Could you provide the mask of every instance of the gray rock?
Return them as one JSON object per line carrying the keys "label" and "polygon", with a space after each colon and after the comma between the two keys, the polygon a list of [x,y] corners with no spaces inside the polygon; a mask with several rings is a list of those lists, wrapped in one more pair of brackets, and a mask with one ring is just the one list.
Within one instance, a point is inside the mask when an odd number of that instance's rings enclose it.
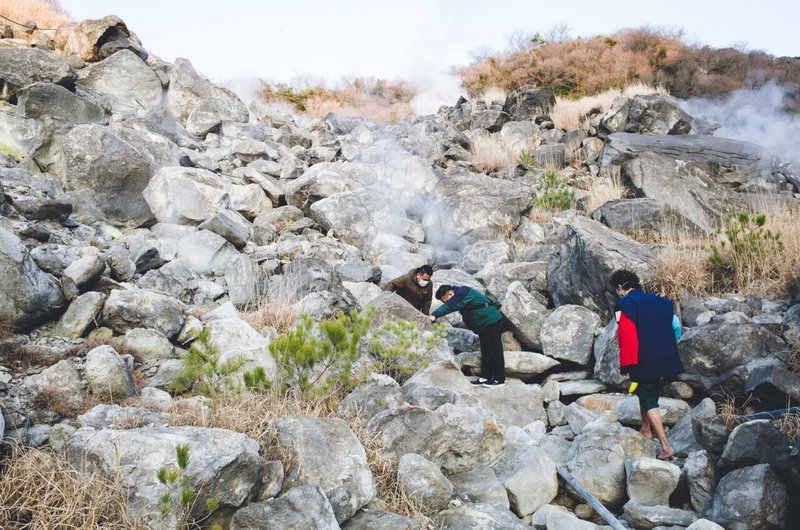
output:
{"label": "gray rock", "polygon": [[176,465],[175,445],[184,444],[189,445],[189,463],[183,474],[189,477],[192,487],[197,494],[194,515],[201,516],[208,499],[216,499],[220,506],[218,514],[230,513],[252,497],[260,481],[259,444],[243,434],[225,430],[190,427],[164,427],[123,430],[80,428],[69,436],[66,453],[68,461],[77,469],[86,474],[96,473],[110,480],[118,479],[127,496],[127,506],[133,516],[143,518],[148,526],[158,529],[175,528],[175,513],[165,519],[153,509],[166,489],[158,480],[156,474],[160,467],[170,468]]}
{"label": "gray rock", "polygon": [[568,396],[594,394],[602,392],[607,389],[607,385],[597,380],[573,380],[573,381],[560,382],[559,388],[561,395]]}
{"label": "gray rock", "polygon": [[580,519],[574,514],[562,506],[548,504],[536,511],[531,518],[531,526],[538,528],[556,528],[566,530],[598,530],[603,527],[598,526],[591,522]]}
{"label": "gray rock", "polygon": [[25,329],[31,327],[64,305],[65,301],[58,283],[48,274],[41,270],[15,233],[0,227],[0,295],[0,321],[6,322],[16,329]]}
{"label": "gray rock", "polygon": [[549,290],[556,306],[567,304],[580,305],[600,315],[603,322],[611,319],[612,300],[608,285],[608,279],[613,271],[624,268],[636,272],[642,281],[647,281],[655,268],[657,256],[655,247],[641,244],[613,231],[607,227],[586,217],[576,216],[561,228],[558,235],[558,252],[548,265],[547,278]]}
{"label": "gray rock", "polygon": [[231,530],[337,530],[341,527],[337,522],[333,509],[324,492],[319,485],[309,484],[292,488],[279,498],[251,504],[240,509],[234,514],[230,526]]}
{"label": "gray rock", "polygon": [[111,346],[104,345],[87,352],[84,368],[86,380],[92,393],[97,396],[109,396],[113,399],[124,399],[136,394],[136,390],[128,368],[124,360]]}
{"label": "gray rock", "polygon": [[172,408],[174,401],[172,397],[168,392],[152,387],[146,387],[141,390],[140,395],[142,400],[142,404],[146,407],[163,412],[167,412]]}
{"label": "gray rock", "polygon": [[60,197],[56,199],[16,199],[13,206],[28,219],[33,220],[53,220],[58,222],[62,222],[68,218],[72,212],[72,203],[64,197]]}
{"label": "gray rock", "polygon": [[103,257],[110,270],[111,276],[115,280],[123,282],[131,280],[136,272],[136,266],[131,257],[129,250],[123,243],[115,242],[110,247],[104,254]]}
{"label": "gray rock", "polygon": [[143,361],[160,361],[173,358],[175,357],[175,349],[167,338],[159,332],[151,329],[135,328],[127,331],[123,337],[119,339],[122,346],[131,352],[139,359]]}
{"label": "gray rock", "polygon": [[480,464],[469,470],[459,473],[453,474],[448,477],[454,488],[455,497],[465,502],[493,502],[510,509],[510,504],[505,486],[498,478],[491,466]]}
{"label": "gray rock", "polygon": [[398,466],[397,479],[406,496],[425,513],[436,513],[445,507],[453,494],[453,486],[450,482],[441,472],[438,466],[420,455],[412,454],[405,454],[400,459]]}
{"label": "gray rock", "polygon": [[[505,369],[505,373],[509,377],[525,380],[531,380],[553,368],[559,366],[559,362],[543,354],[525,351],[504,351]],[[480,370],[481,362],[481,357],[480,352],[474,351],[460,354],[458,359],[462,367],[470,369],[473,374],[478,375]]]}
{"label": "gray rock", "polygon": [[469,503],[440,512],[434,519],[435,525],[443,530],[462,530],[468,528],[479,528],[485,530],[520,530],[529,529],[530,527],[501,505],[494,502],[480,502],[478,503]]}
{"label": "gray rock", "polygon": [[132,407],[126,407],[114,404],[100,404],[77,417],[80,427],[98,429],[127,429],[147,427],[166,427],[169,423],[169,415],[163,412],[153,412],[142,408]]}
{"label": "gray rock", "polygon": [[382,374],[372,374],[366,383],[359,386],[346,396],[336,408],[350,418],[356,417],[365,423],[380,412],[405,403],[405,399],[397,382],[389,376]]}
{"label": "gray rock", "polygon": [[695,436],[693,426],[693,418],[696,416],[707,419],[716,415],[716,405],[711,398],[705,398],[696,406],[692,409],[691,413],[684,416],[668,433],[668,440],[676,455],[681,456],[686,456],[691,453],[702,449]]}
{"label": "gray rock", "polygon": [[686,530],[724,530],[723,527],[713,522],[706,519],[698,519],[693,523],[686,528]]}
{"label": "gray rock", "polygon": [[612,506],[621,504],[625,496],[625,461],[638,456],[653,457],[654,448],[651,443],[636,431],[617,425],[604,425],[590,430],[585,430],[576,437],[570,450],[567,467],[577,480],[603,503]]}
{"label": "gray rock", "polygon": [[520,517],[528,516],[544,505],[548,504],[556,497],[559,487],[556,466],[543,450],[537,447],[532,447],[517,445],[511,445],[506,447],[498,462],[493,466],[498,478],[504,485],[508,493],[511,509]]}
{"label": "gray rock", "polygon": [[672,97],[660,94],[651,94],[629,97],[618,97],[601,121],[598,131],[604,135],[616,132],[626,132],[630,133],[672,135],[688,134],[691,129],[693,118],[680,108],[676,100]]}
{"label": "gray rock", "polygon": [[120,334],[135,328],[149,328],[154,329],[169,338],[177,335],[183,325],[184,319],[181,303],[163,295],[146,291],[132,291],[113,290],[106,301],[104,306],[102,315],[104,323]]}
{"label": "gray rock", "polygon": [[219,350],[219,362],[223,363],[227,361],[242,360],[246,363],[233,375],[240,383],[243,371],[251,371],[258,367],[263,368],[267,379],[271,381],[278,381],[278,368],[269,348],[270,340],[259,333],[243,320],[233,317],[213,320],[207,324],[213,342]]}
{"label": "gray rock", "polygon": [[418,530],[419,526],[414,519],[383,511],[376,509],[362,509],[342,526],[342,530]]}
{"label": "gray rock", "polygon": [[548,88],[541,89],[536,88],[531,85],[526,85],[511,93],[506,99],[504,103],[503,110],[509,114],[511,120],[516,121],[531,121],[538,116],[548,116],[556,103],[554,93]]}
{"label": "gray rock", "polygon": [[625,469],[627,477],[627,491],[630,501],[644,506],[669,506],[669,499],[678,484],[681,474],[681,469],[673,464],[649,457],[637,457],[625,462]]}
{"label": "gray rock", "polygon": [[97,281],[105,269],[106,265],[104,261],[97,255],[88,255],[73,262],[63,270],[63,276],[70,278],[77,285],[79,289],[83,289]]}
{"label": "gray rock", "polygon": [[195,297],[199,287],[199,278],[190,268],[180,261],[175,260],[168,263],[159,268],[146,272],[137,283],[141,288],[172,297],[183,303],[189,304],[195,301]]}
{"label": "gray rock", "polygon": [[208,230],[201,230],[190,233],[178,241],[178,259],[196,273],[202,275],[223,274],[231,259],[239,254],[235,248],[224,238]]}
{"label": "gray rock", "polygon": [[291,463],[282,486],[284,492],[297,486],[310,483],[318,483],[330,501],[336,516],[336,520],[342,522],[350,518],[363,506],[372,501],[376,494],[374,482],[367,461],[365,451],[345,422],[340,419],[317,419],[298,417],[277,420],[275,424],[277,445],[288,453]]}
{"label": "gray rock", "polygon": [[59,321],[56,329],[56,333],[70,339],[76,339],[82,337],[92,325],[98,321],[98,317],[104,305],[106,298],[104,294],[96,292],[87,292],[71,302],[69,307]]}
{"label": "gray rock", "polygon": [[538,166],[549,168],[561,169],[567,166],[569,153],[566,145],[558,143],[539,146],[533,151],[533,156]]}
{"label": "gray rock", "polygon": [[689,453],[683,468],[686,474],[689,489],[691,504],[698,513],[705,514],[709,512],[712,506],[715,491],[718,481],[718,476],[715,464],[709,457],[708,453],[704,450]]}
{"label": "gray rock", "polygon": [[53,83],[68,88],[73,88],[77,76],[71,66],[58,55],[52,52],[36,48],[16,48],[2,47],[0,51],[0,80],[2,80],[2,90],[0,90],[0,99],[8,100],[22,88],[37,82]]}
{"label": "gray rock", "polygon": [[325,232],[333,231],[339,239],[349,244],[361,247],[376,235],[374,211],[377,201],[376,197],[370,197],[366,191],[360,190],[337,193],[319,200],[310,206],[310,215],[320,226]]}
{"label": "gray rock", "polygon": [[711,511],[708,515],[710,519],[732,530],[741,530],[753,528],[785,528],[789,497],[785,486],[766,463],[733,471],[722,478],[717,487]]}
{"label": "gray rock", "polygon": [[231,209],[240,213],[247,219],[252,221],[264,210],[272,209],[272,203],[259,185],[255,184],[248,184],[244,185],[232,184],[229,191],[230,205]]}
{"label": "gray rock", "polygon": [[527,291],[520,281],[510,283],[503,299],[503,313],[511,324],[511,329],[514,333],[515,338],[526,348],[541,352],[542,346],[540,334],[543,325],[550,312],[549,310]]}
{"label": "gray rock", "polygon": [[209,171],[197,168],[161,167],[142,190],[142,195],[158,221],[162,223],[189,224],[197,224],[208,218],[210,213],[223,208],[227,203],[227,188],[217,175]]}
{"label": "gray rock", "polygon": [[41,373],[26,378],[23,386],[30,388],[34,391],[50,395],[64,402],[67,407],[75,411],[82,405],[84,395],[83,382],[72,359],[65,359],[45,369]]}
{"label": "gray rock", "polygon": [[252,226],[250,222],[243,216],[239,213],[232,210],[224,209],[215,212],[206,220],[197,227],[202,230],[208,230],[221,236],[239,249],[243,248],[249,240]]}
{"label": "gray rock", "polygon": [[736,395],[740,395],[749,376],[754,369],[767,365],[780,363],[779,359],[786,355],[787,346],[779,337],[755,324],[723,324],[707,325],[690,329],[680,340],[680,353],[686,372],[681,378],[687,382],[699,384],[708,392],[712,392],[723,385]]}
{"label": "gray rock", "polygon": [[225,269],[225,278],[228,290],[228,294],[230,301],[238,307],[243,307],[258,303],[265,291],[265,279],[260,268],[254,259],[247,255],[236,255],[229,260]]}
{"label": "gray rock", "polygon": [[500,108],[494,108],[474,111],[471,115],[470,130],[484,129],[490,132],[498,132],[509,119],[509,115]]}
{"label": "gray rock", "polygon": [[547,317],[542,326],[540,336],[543,354],[560,360],[564,360],[583,365],[588,364],[591,357],[595,335],[598,331],[600,323],[599,316],[584,307],[573,305],[564,305],[557,308]]}
{"label": "gray rock", "polygon": [[633,501],[630,501],[623,506],[625,520],[630,522],[633,527],[638,529],[649,530],[658,527],[684,527],[688,526],[697,520],[698,516],[693,512],[665,506],[650,506],[637,503]]}
{"label": "gray rock", "polygon": [[624,380],[620,372],[619,361],[619,344],[617,338],[618,326],[615,319],[613,319],[604,327],[599,329],[599,333],[594,343],[593,352],[595,361],[594,368],[594,376],[601,381],[608,384],[617,386],[621,385]]}
{"label": "gray rock", "polygon": [[618,232],[634,235],[644,233],[661,236],[670,235],[677,237],[686,232],[700,234],[703,230],[690,221],[679,211],[674,209],[669,205],[652,198],[645,197],[633,199],[618,199],[607,202],[593,212],[591,217]]}
{"label": "gray rock", "polygon": [[73,24],[65,24],[60,26],[55,38],[57,49],[63,50],[65,55],[75,55],[87,62],[95,62],[107,57],[119,51],[127,49],[132,51],[144,59],[148,56],[147,52],[143,49],[135,36],[131,34],[124,22],[118,17],[112,15],[97,19],[86,19]]}
{"label": "gray rock", "polygon": [[772,464],[789,457],[792,451],[792,444],[788,436],[777,427],[772,420],[763,419],[745,422],[735,427],[730,435],[718,464],[719,468],[723,470],[729,470],[763,463]]}
{"label": "gray rock", "polygon": [[189,61],[179,57],[170,68],[169,87],[166,94],[166,105],[180,123],[184,125],[189,132],[197,136],[203,136],[219,126],[223,120],[229,120],[235,122],[248,122],[249,114],[246,107],[232,91],[215,85],[206,79],[202,78],[194,69]]}
{"label": "gray rock", "polygon": [[311,205],[322,199],[341,192],[354,190],[362,187],[361,183],[354,173],[351,167],[340,163],[323,163],[314,165],[300,177],[290,182],[286,187],[286,200],[288,204],[300,209],[306,215],[310,215],[310,209]]}
{"label": "gray rock", "polygon": [[480,240],[466,247],[463,253],[462,268],[469,273],[474,273],[482,270],[493,271],[500,265],[508,262],[511,258],[512,247],[505,241],[498,241]]}
{"label": "gray rock", "polygon": [[101,61],[90,65],[78,71],[79,85],[84,87],[107,98],[114,115],[127,114],[137,114],[153,108],[161,103],[162,95],[162,85],[157,75],[145,63],[140,57],[130,50],[122,50]]}
{"label": "gray rock", "polygon": [[343,281],[356,282],[363,282],[378,283],[381,279],[381,272],[380,268],[362,260],[342,263],[336,266],[335,270]]}
{"label": "gray rock", "polygon": [[91,123],[104,124],[106,120],[106,113],[103,107],[80,97],[73,92],[62,86],[51,83],[36,83],[21,89],[17,89],[17,109],[26,117],[39,119],[45,116],[50,116],[74,124],[86,124]]}

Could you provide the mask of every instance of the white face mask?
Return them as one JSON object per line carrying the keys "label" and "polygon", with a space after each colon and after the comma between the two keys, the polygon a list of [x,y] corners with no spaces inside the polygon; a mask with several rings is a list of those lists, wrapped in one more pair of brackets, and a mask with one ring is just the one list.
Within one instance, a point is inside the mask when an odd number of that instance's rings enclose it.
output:
{"label": "white face mask", "polygon": [[428,285],[430,281],[426,280],[418,280],[417,282],[420,287],[424,287]]}

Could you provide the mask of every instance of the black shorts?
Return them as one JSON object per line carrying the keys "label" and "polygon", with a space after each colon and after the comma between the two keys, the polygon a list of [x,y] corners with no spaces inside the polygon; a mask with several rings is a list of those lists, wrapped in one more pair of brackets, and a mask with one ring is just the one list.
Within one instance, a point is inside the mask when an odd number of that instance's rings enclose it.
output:
{"label": "black shorts", "polygon": [[659,379],[639,382],[638,386],[635,393],[639,399],[640,405],[643,410],[647,411],[658,407],[658,401],[661,384],[661,380]]}

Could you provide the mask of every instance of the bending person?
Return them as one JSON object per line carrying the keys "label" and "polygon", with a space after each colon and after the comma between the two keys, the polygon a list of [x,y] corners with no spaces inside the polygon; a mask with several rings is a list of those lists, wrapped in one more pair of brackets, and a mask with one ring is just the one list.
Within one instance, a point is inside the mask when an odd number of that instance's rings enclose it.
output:
{"label": "bending person", "polygon": [[429,315],[433,291],[433,287],[430,281],[433,271],[432,267],[428,265],[424,265],[416,269],[411,270],[405,275],[396,278],[387,283],[384,288],[384,291],[394,292],[410,303],[415,308],[426,315]]}

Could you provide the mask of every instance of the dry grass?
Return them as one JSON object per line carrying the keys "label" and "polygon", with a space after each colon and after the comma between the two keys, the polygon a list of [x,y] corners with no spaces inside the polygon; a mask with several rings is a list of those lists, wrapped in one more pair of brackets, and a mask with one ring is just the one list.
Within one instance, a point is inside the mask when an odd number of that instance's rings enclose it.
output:
{"label": "dry grass", "polygon": [[729,429],[733,429],[744,421],[743,417],[747,412],[747,408],[753,399],[753,395],[748,395],[745,399],[738,398],[734,395],[723,390],[721,394],[716,396],[720,399],[717,403],[717,411],[724,425]]}
{"label": "dry grass", "polygon": [[625,96],[629,97],[656,93],[663,94],[669,94],[664,88],[657,86],[652,86],[639,82],[626,85],[624,89],[612,88],[597,94],[574,99],[563,97],[557,97],[555,106],[551,112],[551,117],[556,127],[566,130],[588,129],[588,117],[595,114],[605,114],[617,97]]}
{"label": "dry grass", "polygon": [[673,296],[684,290],[697,296],[716,295],[727,292],[776,298],[784,297],[787,285],[800,269],[800,207],[785,205],[773,205],[764,208],[768,218],[764,228],[781,234],[782,248],[767,244],[765,253],[746,254],[746,259],[739,260],[737,269],[722,283],[718,271],[710,264],[711,246],[725,239],[721,237],[707,239],[686,237],[680,238],[668,236],[661,243],[665,245],[651,285],[654,290],[668,296]]}
{"label": "dry grass", "polygon": [[0,469],[0,528],[29,529],[75,529],[102,528],[111,530],[120,529],[139,529],[145,527],[132,519],[127,511],[124,494],[119,483],[108,481],[97,475],[87,477],[74,470],[63,458],[51,452],[33,448],[22,449],[18,447],[13,449],[13,455]]}
{"label": "dry grass", "polygon": [[800,413],[787,413],[777,420],[775,420],[774,425],[789,438],[790,442],[794,444],[800,439]]}
{"label": "dry grass", "polygon": [[24,344],[13,338],[9,338],[5,340],[0,340],[0,365],[6,366],[13,371],[18,373],[22,373],[35,366],[49,366],[57,362],[59,359],[44,348],[28,344]]}
{"label": "dry grass", "polygon": [[486,133],[477,133],[472,138],[472,147],[469,162],[482,172],[488,173],[501,170],[511,166],[515,164],[519,156],[520,151],[522,147],[517,145],[511,145],[503,141],[499,135]]}
{"label": "dry grass", "polygon": [[485,103],[487,107],[491,106],[492,102],[497,101],[504,103],[508,94],[504,89],[496,86],[492,86],[485,89],[473,99],[476,102],[481,101]]}
{"label": "dry grass", "polygon": [[790,348],[789,354],[787,358],[787,365],[790,371],[796,374],[800,374],[800,345],[795,345]]}
{"label": "dry grass", "polygon": [[624,198],[628,195],[629,191],[619,178],[597,178],[593,180],[589,188],[585,209],[588,212],[592,212],[607,202]]}
{"label": "dry grass", "polygon": [[239,312],[240,318],[245,321],[256,330],[260,332],[269,327],[276,329],[279,333],[283,333],[292,327],[301,315],[299,303],[294,300],[290,300],[285,297],[263,297],[256,305],[245,308]]}
{"label": "dry grass", "polygon": [[[70,17],[62,10],[56,1],[40,0],[0,0],[0,14],[13,20],[27,25],[31,21],[35,22],[37,27],[42,28],[56,28],[63,23],[70,21]],[[3,21],[1,22],[9,24],[13,27],[15,37],[21,37],[25,35],[20,26]]]}

